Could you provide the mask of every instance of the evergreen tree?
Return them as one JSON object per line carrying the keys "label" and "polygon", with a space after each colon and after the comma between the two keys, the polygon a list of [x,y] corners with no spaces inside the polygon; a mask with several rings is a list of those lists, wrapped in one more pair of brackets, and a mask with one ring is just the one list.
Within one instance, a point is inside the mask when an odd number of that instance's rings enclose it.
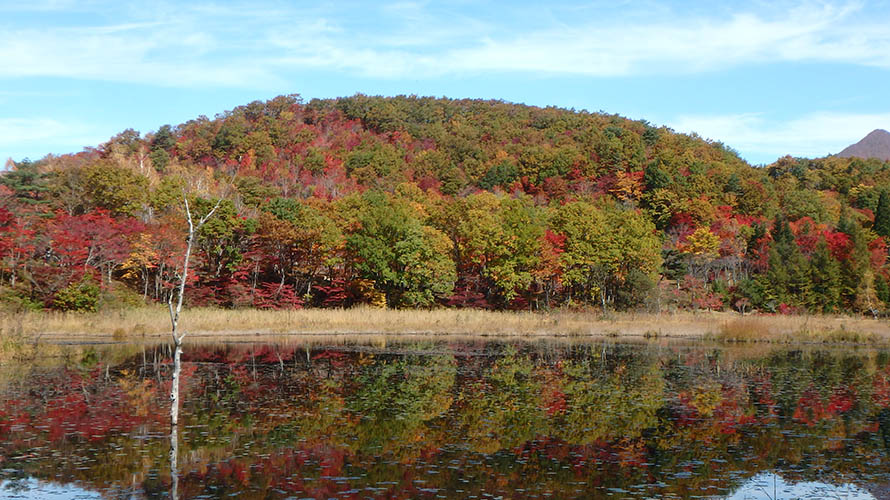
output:
{"label": "evergreen tree", "polygon": [[842,293],[842,299],[848,305],[855,305],[858,296],[863,292],[862,283],[866,273],[870,271],[870,255],[862,228],[857,224],[843,214],[838,224],[838,230],[850,237],[850,246],[849,257],[840,262]]}
{"label": "evergreen tree", "polygon": [[762,238],[766,236],[766,228],[765,224],[755,222],[752,226],[753,232],[747,240],[747,244],[746,253],[751,255],[757,247],[759,242]]}
{"label": "evergreen tree", "polygon": [[647,191],[652,191],[658,189],[667,188],[671,186],[672,182],[671,176],[666,171],[660,167],[659,162],[657,160],[648,165],[644,172],[643,183],[645,184]]}
{"label": "evergreen tree", "polygon": [[890,237],[890,194],[886,189],[881,191],[876,210],[873,228],[878,235],[885,237]]}
{"label": "evergreen tree", "polygon": [[808,263],[796,243],[787,219],[779,215],[774,221],[772,234],[773,240],[769,255],[769,268],[766,274],[768,284],[772,289],[776,300],[781,303],[805,306],[809,305],[811,292],[808,268]]}
{"label": "evergreen tree", "polygon": [[6,186],[15,193],[15,197],[20,201],[30,205],[46,203],[47,179],[47,175],[41,172],[37,163],[33,162],[26,158],[20,162],[14,164],[15,168],[12,170],[4,172],[0,176],[0,185]]}
{"label": "evergreen tree", "polygon": [[813,309],[826,313],[833,312],[839,307],[841,294],[840,264],[831,254],[826,241],[823,237],[818,243],[813,253],[810,268],[810,279],[812,283],[812,288],[814,303]]}
{"label": "evergreen tree", "polygon": [[875,289],[878,297],[883,303],[885,308],[890,302],[890,285],[888,285],[887,279],[883,275],[879,274],[875,277]]}

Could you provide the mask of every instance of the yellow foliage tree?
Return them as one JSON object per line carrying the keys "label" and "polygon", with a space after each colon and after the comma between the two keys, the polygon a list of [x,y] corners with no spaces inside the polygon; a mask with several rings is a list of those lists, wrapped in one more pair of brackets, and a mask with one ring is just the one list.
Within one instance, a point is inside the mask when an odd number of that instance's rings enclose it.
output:
{"label": "yellow foliage tree", "polygon": [[690,254],[697,256],[708,257],[717,257],[720,244],[720,238],[714,234],[706,227],[700,227],[688,236],[685,244],[683,248],[683,253]]}

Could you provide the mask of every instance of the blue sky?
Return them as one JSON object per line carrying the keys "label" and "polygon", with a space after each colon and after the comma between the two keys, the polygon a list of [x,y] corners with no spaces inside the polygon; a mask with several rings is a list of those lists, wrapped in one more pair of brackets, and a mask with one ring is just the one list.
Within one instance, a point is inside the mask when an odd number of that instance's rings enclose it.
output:
{"label": "blue sky", "polygon": [[175,125],[203,114],[209,116],[252,101],[295,92],[308,99],[362,93],[376,95],[408,94],[499,99],[515,102],[615,113],[724,142],[754,164],[768,163],[785,154],[814,157],[834,153],[876,128],[890,128],[890,2],[807,1],[749,2],[624,1],[582,2],[464,1],[290,2],[280,1],[220,2],[0,0],[0,161],[72,152],[100,144],[127,127],[148,133],[167,123]]}

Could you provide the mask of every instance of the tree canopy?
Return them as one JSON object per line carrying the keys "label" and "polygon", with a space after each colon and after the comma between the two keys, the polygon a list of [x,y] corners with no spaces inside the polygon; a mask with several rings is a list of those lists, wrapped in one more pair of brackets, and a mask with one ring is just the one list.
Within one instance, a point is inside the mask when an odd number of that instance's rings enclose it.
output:
{"label": "tree canopy", "polygon": [[218,213],[199,233],[189,303],[234,307],[341,307],[361,303],[392,307],[469,307],[535,310],[555,307],[756,309],[771,312],[826,311],[885,312],[889,300],[887,244],[890,229],[890,163],[856,158],[781,158],[767,167],[752,167],[725,145],[614,115],[492,101],[405,96],[387,98],[361,95],[305,102],[297,95],[282,96],[142,134],[129,128],[98,147],[78,153],[15,163],[0,178],[0,293],[17,307],[56,307],[89,282],[104,298],[114,290],[148,301],[166,299],[172,260],[184,231],[180,204],[185,191],[198,212],[227,196]]}

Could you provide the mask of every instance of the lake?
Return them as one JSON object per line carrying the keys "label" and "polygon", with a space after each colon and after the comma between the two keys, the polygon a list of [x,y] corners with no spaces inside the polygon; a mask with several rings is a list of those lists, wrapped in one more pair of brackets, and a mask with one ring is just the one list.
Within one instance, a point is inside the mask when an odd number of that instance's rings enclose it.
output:
{"label": "lake", "polygon": [[55,346],[50,354],[0,366],[0,498],[169,498],[174,494],[180,498],[480,498],[728,498],[735,499],[823,498],[890,499],[890,351],[875,348],[755,345],[732,347],[703,343],[588,341],[385,341],[321,344],[293,340],[280,344],[186,343],[176,469],[171,472],[169,412],[170,348],[156,345]]}

